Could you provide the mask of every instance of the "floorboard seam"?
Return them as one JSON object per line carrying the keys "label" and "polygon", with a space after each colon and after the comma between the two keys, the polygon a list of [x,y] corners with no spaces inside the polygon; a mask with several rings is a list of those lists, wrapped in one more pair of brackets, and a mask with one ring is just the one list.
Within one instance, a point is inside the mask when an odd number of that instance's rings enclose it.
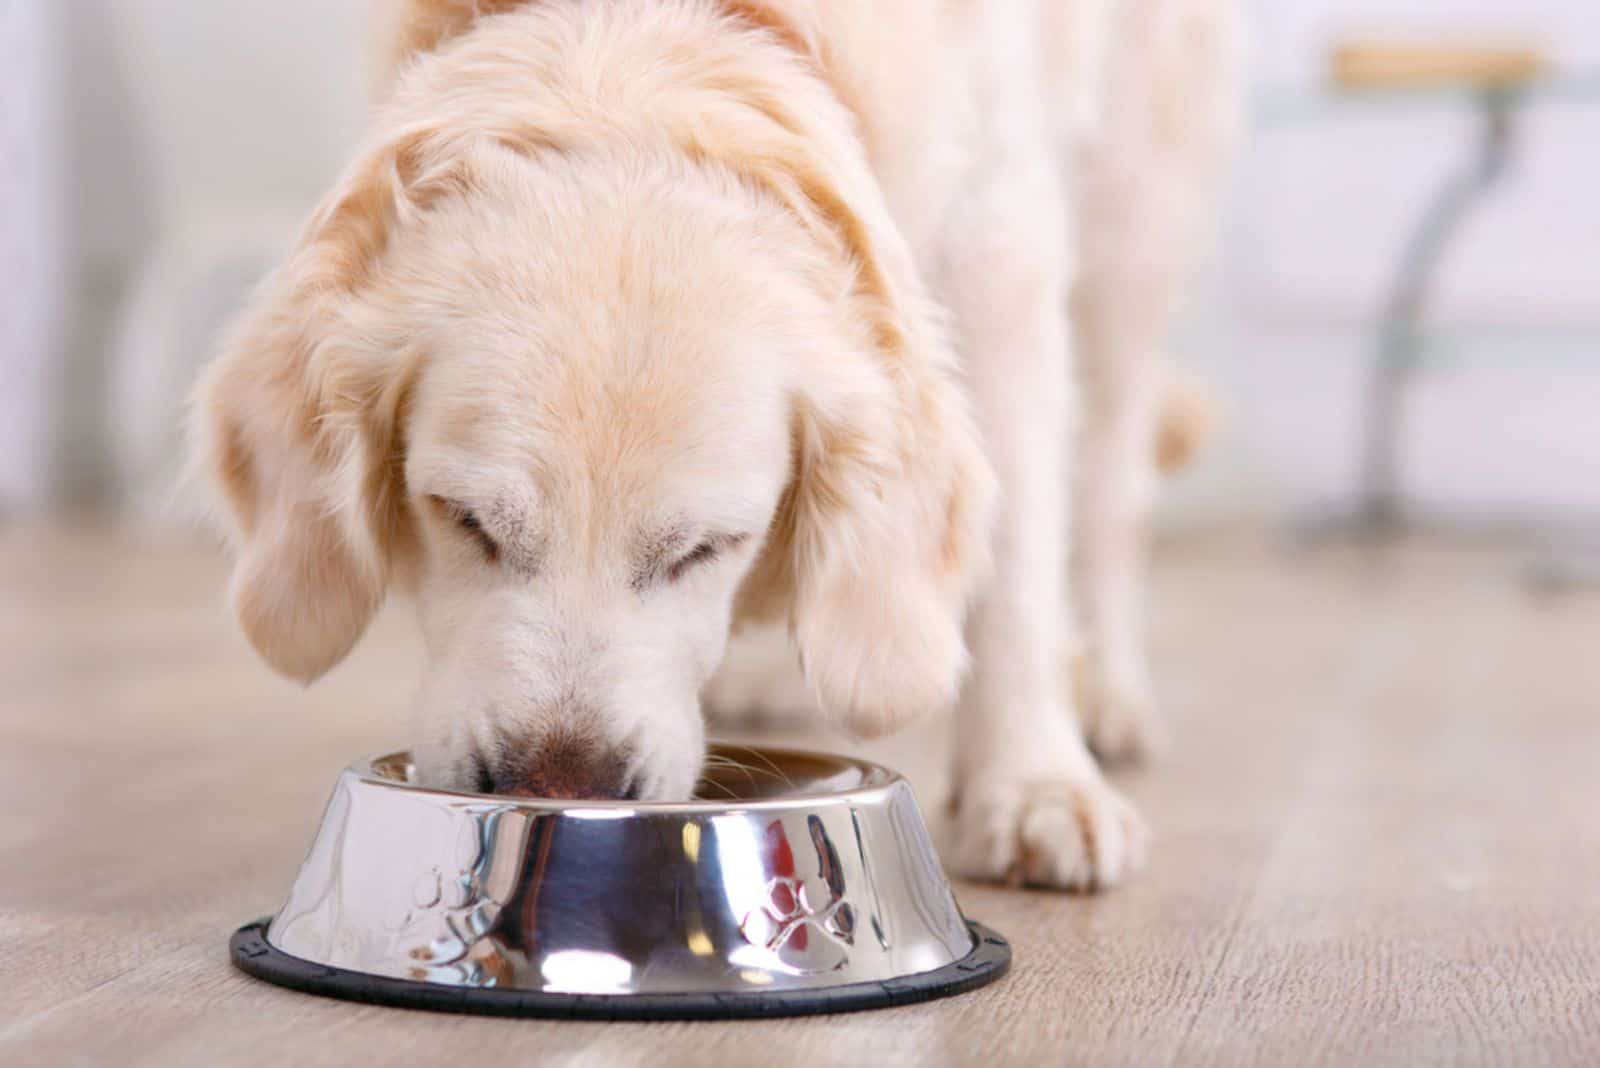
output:
{"label": "floorboard seam", "polygon": [[1216,981],[1222,971],[1243,927],[1247,915],[1260,894],[1262,881],[1261,877],[1269,867],[1265,861],[1260,865],[1253,886],[1242,898],[1229,923],[1222,947],[1203,983],[1197,991],[1196,1002],[1173,1049],[1169,1064],[1179,1065],[1193,1063],[1184,1053],[1201,1016],[1214,998]]}
{"label": "floorboard seam", "polygon": [[193,943],[175,947],[154,957],[125,968],[112,975],[102,979],[75,993],[70,998],[33,1012],[22,1019],[13,1021],[0,1030],[0,1043],[6,1042],[26,1037],[26,1032],[35,1025],[65,1010],[71,1009],[102,989],[194,947]]}

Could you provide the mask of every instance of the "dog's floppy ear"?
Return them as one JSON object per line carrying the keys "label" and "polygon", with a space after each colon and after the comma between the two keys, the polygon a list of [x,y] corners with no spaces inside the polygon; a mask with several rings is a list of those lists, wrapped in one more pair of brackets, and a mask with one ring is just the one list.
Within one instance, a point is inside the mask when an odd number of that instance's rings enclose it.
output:
{"label": "dog's floppy ear", "polygon": [[229,346],[203,376],[194,400],[195,461],[205,469],[229,522],[238,553],[230,595],[239,623],[258,652],[279,673],[309,683],[339,662],[354,645],[383,599],[402,530],[404,502],[398,441],[401,410],[414,357],[362,325],[361,302],[382,284],[382,262],[392,229],[451,181],[456,173],[442,165],[423,166],[416,147],[389,143],[364,151],[314,217],[289,261],[270,279],[236,326]]}
{"label": "dog's floppy ear", "polygon": [[954,700],[967,664],[963,627],[969,594],[986,567],[993,481],[962,401],[941,377],[877,368],[882,380],[853,382],[829,397],[819,388],[801,396],[796,417],[796,473],[784,506],[793,571],[789,624],[806,674],[825,709],[855,735],[869,736],[891,731]]}
{"label": "dog's floppy ear", "polygon": [[783,594],[803,668],[827,713],[857,735],[883,734],[954,700],[968,661],[963,631],[968,596],[986,570],[995,481],[957,379],[956,361],[937,309],[926,293],[911,254],[846,120],[818,123],[831,104],[817,100],[786,115],[770,139],[746,129],[728,158],[801,217],[832,264],[823,281],[843,323],[831,340],[805,358],[795,382],[794,473],[763,557],[741,594],[741,609],[751,615],[772,615],[774,593]]}

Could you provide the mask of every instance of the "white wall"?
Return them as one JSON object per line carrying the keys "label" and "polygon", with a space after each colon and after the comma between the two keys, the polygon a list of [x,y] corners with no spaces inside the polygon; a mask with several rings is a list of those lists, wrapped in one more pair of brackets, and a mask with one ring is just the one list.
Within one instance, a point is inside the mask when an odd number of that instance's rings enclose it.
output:
{"label": "white wall", "polygon": [[63,346],[66,328],[68,263],[72,252],[61,187],[65,175],[60,28],[55,9],[37,4],[0,4],[0,65],[6,72],[6,90],[0,97],[0,509],[43,495],[52,420],[38,398],[53,391],[54,356]]}
{"label": "white wall", "polygon": [[[23,47],[28,58],[51,56],[53,93],[61,111],[38,143],[52,149],[62,216],[52,246],[64,262],[64,337],[0,348],[4,373],[43,364],[29,388],[0,391],[0,444],[8,458],[26,456],[20,478],[1,466],[0,496],[35,504],[103,496],[115,476],[121,448],[117,394],[125,378],[115,365],[114,344],[143,269],[159,259],[180,290],[167,302],[196,328],[167,330],[145,378],[166,390],[166,379],[209,348],[215,323],[233,303],[264,255],[255,234],[285,239],[293,222],[307,213],[344,161],[365,120],[363,0],[16,0],[0,8],[8,18],[55,28],[56,49],[30,38]],[[159,414],[175,441],[174,410],[169,402]],[[11,437],[27,437],[29,451],[12,447]]]}
{"label": "white wall", "polygon": [[154,234],[184,218],[269,211],[283,204],[307,210],[323,192],[358,138],[365,113],[363,0],[73,0],[69,3],[75,116],[73,149],[81,180],[77,201],[89,260],[120,265],[146,252]]}

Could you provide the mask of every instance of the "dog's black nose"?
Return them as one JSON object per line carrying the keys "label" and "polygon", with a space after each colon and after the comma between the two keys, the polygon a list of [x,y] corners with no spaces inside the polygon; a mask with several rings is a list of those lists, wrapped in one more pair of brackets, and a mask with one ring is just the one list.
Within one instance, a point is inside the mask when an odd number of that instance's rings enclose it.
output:
{"label": "dog's black nose", "polygon": [[494,793],[523,797],[568,800],[626,800],[634,798],[634,786],[630,781],[627,754],[609,746],[590,734],[577,732],[549,734],[519,746],[509,746],[490,772]]}

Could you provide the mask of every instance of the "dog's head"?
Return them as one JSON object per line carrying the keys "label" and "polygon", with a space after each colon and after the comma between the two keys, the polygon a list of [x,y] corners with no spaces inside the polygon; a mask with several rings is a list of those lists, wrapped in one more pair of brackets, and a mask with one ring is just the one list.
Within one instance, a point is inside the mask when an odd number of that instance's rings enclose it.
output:
{"label": "dog's head", "polygon": [[984,549],[990,478],[905,252],[860,161],[793,149],[754,160],[741,148],[721,162],[627,142],[553,152],[451,126],[400,125],[377,136],[314,219],[296,252],[265,289],[198,392],[199,447],[239,546],[232,603],[253,646],[278,671],[309,683],[345,657],[393,584],[415,593],[426,647],[415,746],[421,776],[434,785],[567,796],[687,797],[704,753],[697,693],[718,664],[735,613],[784,614],[822,705],[859,734],[886,730],[952,698],[964,665],[962,605]]}

